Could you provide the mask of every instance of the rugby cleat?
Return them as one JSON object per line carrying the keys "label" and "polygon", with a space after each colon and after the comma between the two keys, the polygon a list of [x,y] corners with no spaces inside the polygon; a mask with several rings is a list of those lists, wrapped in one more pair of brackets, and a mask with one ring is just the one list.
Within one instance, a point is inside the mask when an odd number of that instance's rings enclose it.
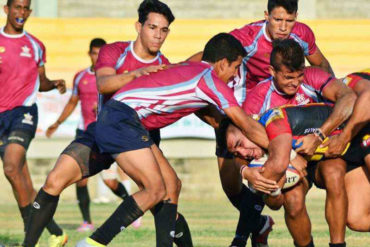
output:
{"label": "rugby cleat", "polygon": [[99,243],[92,239],[88,237],[89,238],[86,238],[78,242],[75,247],[105,247],[105,245]]}
{"label": "rugby cleat", "polygon": [[268,247],[268,237],[269,233],[273,230],[272,227],[275,224],[271,216],[262,216],[267,218],[266,221],[266,222],[262,229],[257,233],[253,233],[252,236],[251,240],[252,244],[252,247]]}
{"label": "rugby cleat", "polygon": [[94,225],[91,223],[89,223],[85,221],[77,228],[78,233],[79,232],[86,232],[94,230]]}
{"label": "rugby cleat", "polygon": [[68,241],[68,237],[66,233],[64,231],[63,234],[59,236],[53,235],[50,236],[48,240],[48,247],[61,247],[65,245]]}

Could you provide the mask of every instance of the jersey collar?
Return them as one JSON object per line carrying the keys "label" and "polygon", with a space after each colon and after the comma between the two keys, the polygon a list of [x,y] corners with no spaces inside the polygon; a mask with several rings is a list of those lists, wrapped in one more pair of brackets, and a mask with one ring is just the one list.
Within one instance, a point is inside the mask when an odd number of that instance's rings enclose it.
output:
{"label": "jersey collar", "polygon": [[262,28],[263,29],[263,33],[266,40],[270,42],[272,42],[271,38],[268,36],[267,31],[267,23],[269,22],[265,21]]}
{"label": "jersey collar", "polygon": [[20,34],[13,34],[15,35],[5,33],[4,28],[6,27],[2,27],[0,31],[0,34],[8,38],[20,38],[24,36],[25,35],[25,31],[24,31]]}
{"label": "jersey collar", "polygon": [[150,60],[145,60],[141,58],[135,53],[134,48],[134,41],[131,41],[130,45],[130,49],[132,53],[132,54],[135,58],[137,60],[143,63],[149,64],[154,62],[159,58],[160,54],[160,52],[157,52],[157,56],[154,58]]}

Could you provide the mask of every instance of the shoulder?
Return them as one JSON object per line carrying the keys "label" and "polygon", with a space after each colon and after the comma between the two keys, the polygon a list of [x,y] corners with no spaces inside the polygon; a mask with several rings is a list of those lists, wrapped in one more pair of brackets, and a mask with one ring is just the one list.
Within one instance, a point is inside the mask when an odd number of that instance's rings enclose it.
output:
{"label": "shoulder", "polygon": [[25,36],[31,40],[32,41],[37,43],[41,48],[45,49],[45,47],[42,41],[37,38],[33,35],[27,32],[25,32]]}
{"label": "shoulder", "polygon": [[264,20],[260,20],[262,21],[253,22],[246,25],[240,28],[234,30],[229,33],[233,35],[233,36],[240,40],[241,39],[248,39],[253,40],[254,38],[260,31],[264,25],[265,21]]}
{"label": "shoulder", "polygon": [[119,41],[117,42],[116,42],[104,45],[99,53],[101,53],[110,52],[108,53],[115,52],[121,53],[123,52],[130,46],[130,42],[124,41]]}
{"label": "shoulder", "polygon": [[314,34],[312,30],[309,26],[305,24],[300,22],[296,22],[293,28],[292,33],[302,38],[305,37],[309,36],[313,36]]}

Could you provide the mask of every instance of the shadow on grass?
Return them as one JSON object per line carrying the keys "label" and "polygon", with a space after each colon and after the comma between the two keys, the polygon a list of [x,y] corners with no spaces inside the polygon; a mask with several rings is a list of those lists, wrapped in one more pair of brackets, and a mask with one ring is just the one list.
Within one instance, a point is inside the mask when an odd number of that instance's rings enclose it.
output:
{"label": "shadow on grass", "polygon": [[0,247],[17,246],[21,246],[21,244],[23,240],[23,236],[14,235],[0,234]]}

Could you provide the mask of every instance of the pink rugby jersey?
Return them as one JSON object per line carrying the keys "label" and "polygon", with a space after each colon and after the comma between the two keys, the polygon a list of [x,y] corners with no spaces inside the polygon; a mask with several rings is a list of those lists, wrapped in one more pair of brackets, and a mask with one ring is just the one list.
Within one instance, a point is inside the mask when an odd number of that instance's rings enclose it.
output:
{"label": "pink rugby jersey", "polygon": [[[267,21],[260,21],[248,24],[241,28],[233,30],[231,34],[241,42],[248,55],[244,58],[239,70],[238,77],[236,77],[233,84],[238,86],[234,89],[242,91],[234,94],[239,95],[238,101],[244,101],[246,93],[245,87],[248,90],[252,89],[257,83],[271,77],[268,68],[270,64],[270,54],[272,51],[272,42],[267,33],[266,27]],[[304,50],[305,56],[312,55],[317,49],[315,41],[315,37],[311,29],[306,25],[296,21],[289,38],[296,40]]]}
{"label": "pink rugby jersey", "polygon": [[77,73],[74,78],[72,94],[78,96],[81,103],[81,119],[78,128],[82,130],[86,130],[87,126],[92,122],[96,121],[96,111],[98,96],[98,90],[97,90],[95,74],[91,69],[92,68],[87,68]]}
{"label": "pink rugby jersey", "polygon": [[304,71],[304,79],[297,92],[294,96],[288,96],[278,90],[274,85],[272,77],[266,80],[261,82],[248,93],[245,101],[242,107],[247,114],[261,114],[268,110],[268,109],[285,105],[304,105],[310,103],[321,102],[323,101],[322,94],[323,89],[336,79],[330,74],[317,67],[307,67]]}
{"label": "pink rugby jersey", "polygon": [[46,59],[45,48],[41,41],[40,41],[30,34],[24,31],[22,34],[14,35],[6,34],[3,27],[0,31],[0,86],[1,90],[0,99],[0,112],[7,111],[19,106],[32,106],[36,101],[36,94],[38,91],[40,83],[39,78],[38,68],[44,65]]}
{"label": "pink rugby jersey", "polygon": [[137,113],[143,125],[149,130],[161,128],[166,126],[178,120],[182,117],[188,115],[209,104],[213,104],[223,109],[238,105],[231,89],[217,77],[212,66],[204,62],[187,62],[175,66],[166,70],[155,73],[148,76],[143,76],[126,85],[113,96],[114,100],[122,102],[134,109]]}
{"label": "pink rugby jersey", "polygon": [[[132,41],[125,42],[117,42],[103,46],[100,50],[98,60],[96,65],[95,70],[106,67],[112,68],[116,70],[116,74],[121,74],[141,68],[146,67],[151,65],[170,64],[167,58],[159,52],[156,57],[150,60],[145,60],[141,58],[135,54],[133,46],[134,42]],[[99,94],[99,110],[105,102],[110,99],[112,95],[103,95],[105,96]]]}

